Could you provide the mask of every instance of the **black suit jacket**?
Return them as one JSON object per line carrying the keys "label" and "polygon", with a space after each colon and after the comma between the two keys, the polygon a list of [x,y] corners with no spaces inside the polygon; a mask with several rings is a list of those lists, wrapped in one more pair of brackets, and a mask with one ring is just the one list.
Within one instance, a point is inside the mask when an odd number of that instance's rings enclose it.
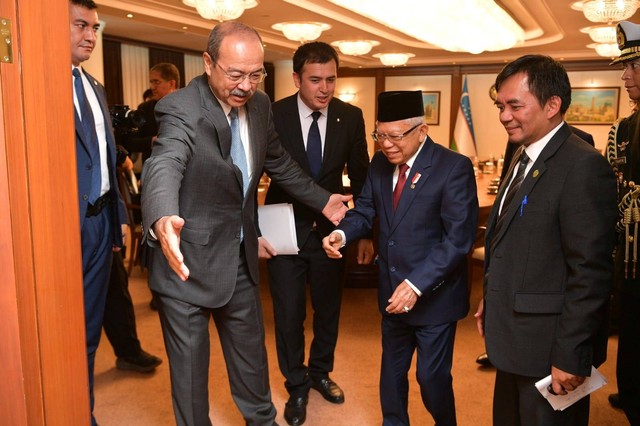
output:
{"label": "black suit jacket", "polygon": [[[342,180],[343,170],[346,163],[351,186],[351,192],[355,198],[359,195],[365,180],[369,161],[366,142],[364,121],[361,109],[333,97],[327,111],[327,123],[322,166],[316,182],[331,193],[345,193]],[[274,103],[272,107],[274,124],[284,148],[301,166],[306,172],[311,173],[305,149],[297,101],[298,94],[295,94]],[[327,235],[335,228],[321,213],[314,211],[291,196],[276,182],[271,182],[264,204],[289,203],[293,204],[294,210],[298,245],[302,247],[308,236],[315,221],[323,237]]]}
{"label": "black suit jacket", "polygon": [[613,173],[604,157],[574,134],[565,123],[550,140],[531,168],[507,210],[503,212],[505,222],[497,234],[493,236],[500,199],[504,196],[504,184],[499,193],[489,218],[485,244],[484,326],[487,352],[493,364],[502,371],[532,377],[542,377],[550,374],[552,365],[572,374],[586,376],[590,374],[591,365],[599,366],[606,357],[607,333],[606,315],[612,279],[612,250],[614,245],[616,213],[616,187]]}
{"label": "black suit jacket", "polygon": [[[504,155],[504,164],[500,178],[502,182],[510,167],[513,156],[519,145],[511,143],[507,143]],[[592,135],[580,129],[573,126],[569,125],[569,127],[573,133],[592,146],[595,146],[594,141]]]}

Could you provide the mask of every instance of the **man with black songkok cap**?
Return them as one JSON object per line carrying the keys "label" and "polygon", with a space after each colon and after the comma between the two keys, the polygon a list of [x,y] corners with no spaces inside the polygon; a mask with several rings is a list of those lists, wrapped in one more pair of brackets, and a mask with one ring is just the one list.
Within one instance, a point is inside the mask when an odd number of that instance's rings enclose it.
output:
{"label": "man with black songkok cap", "polygon": [[617,24],[617,39],[621,55],[610,64],[621,64],[623,72],[621,78],[633,104],[633,111],[631,115],[615,123],[610,132],[606,151],[608,159],[618,179],[618,209],[619,213],[617,243],[615,260],[614,287],[617,292],[615,300],[619,302],[619,332],[616,370],[619,395],[610,395],[610,401],[617,402],[624,411],[631,425],[640,425],[640,322],[638,313],[640,309],[640,264],[633,260],[639,245],[637,239],[631,238],[640,226],[640,218],[627,212],[632,212],[634,208],[640,207],[638,203],[640,175],[640,112],[638,107],[640,100],[640,25],[625,21]]}
{"label": "man with black songkok cap", "polygon": [[417,376],[424,405],[433,417],[437,425],[456,425],[456,417],[451,371],[456,322],[467,315],[469,309],[466,258],[475,237],[478,213],[476,185],[471,161],[466,157],[440,146],[427,136],[428,126],[424,123],[421,91],[382,92],[378,97],[378,111],[376,129],[371,135],[381,148],[373,157],[364,186],[354,208],[349,211],[336,230],[322,240],[328,257],[339,258],[341,247],[364,236],[371,230],[375,218],[379,218],[379,308],[382,314],[382,354],[380,392],[384,425],[408,425],[408,373],[414,352],[417,348]]}

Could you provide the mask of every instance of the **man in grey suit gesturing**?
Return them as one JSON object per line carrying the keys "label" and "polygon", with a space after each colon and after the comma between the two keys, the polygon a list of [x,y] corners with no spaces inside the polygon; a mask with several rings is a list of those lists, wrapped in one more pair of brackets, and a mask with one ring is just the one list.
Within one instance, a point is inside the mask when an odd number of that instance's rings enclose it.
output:
{"label": "man in grey suit gesturing", "polygon": [[261,38],[255,30],[239,22],[226,22],[216,26],[210,34],[207,50],[203,55],[206,74],[195,78],[186,88],[164,97],[155,108],[159,131],[152,155],[144,166],[142,204],[145,242],[150,246],[148,257],[150,287],[157,297],[163,334],[170,365],[174,411],[178,425],[210,425],[208,394],[209,338],[208,326],[210,318],[214,319],[227,365],[232,396],[248,425],[273,425],[276,414],[270,392],[261,303],[258,286],[258,238],[256,226],[256,192],[261,173],[265,170],[273,180],[299,200],[336,223],[344,216],[350,196],[332,195],[315,184],[281,146],[272,122],[269,97],[256,89],[266,74],[263,65],[264,56]]}
{"label": "man in grey suit gesturing", "polygon": [[612,280],[616,187],[614,177],[604,157],[573,133],[562,117],[571,103],[571,86],[566,72],[561,64],[549,57],[537,55],[527,55],[507,64],[496,78],[497,97],[495,103],[499,111],[499,117],[509,136],[509,143],[520,145],[490,213],[486,234],[484,296],[476,314],[480,334],[484,335],[488,356],[497,369],[493,405],[493,425],[588,425],[590,399],[586,397],[563,411],[555,411],[533,384],[551,374],[548,392],[565,395],[582,385],[594,366],[599,366],[606,358],[607,330],[606,314]]}

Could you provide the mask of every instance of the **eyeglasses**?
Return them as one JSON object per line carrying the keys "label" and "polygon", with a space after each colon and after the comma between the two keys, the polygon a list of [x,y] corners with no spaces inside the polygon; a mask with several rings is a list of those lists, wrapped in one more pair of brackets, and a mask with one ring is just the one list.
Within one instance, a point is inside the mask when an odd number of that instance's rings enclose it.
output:
{"label": "eyeglasses", "polygon": [[381,142],[388,140],[392,142],[399,142],[405,137],[417,128],[423,124],[420,123],[401,134],[397,135],[386,134],[375,131],[371,133],[372,138],[376,143]]}
{"label": "eyeglasses", "polygon": [[266,78],[267,74],[266,70],[263,68],[262,70],[250,73],[242,73],[238,71],[233,71],[229,73],[216,62],[214,62],[222,71],[231,82],[236,83],[240,83],[247,79],[253,84],[258,84],[262,82]]}

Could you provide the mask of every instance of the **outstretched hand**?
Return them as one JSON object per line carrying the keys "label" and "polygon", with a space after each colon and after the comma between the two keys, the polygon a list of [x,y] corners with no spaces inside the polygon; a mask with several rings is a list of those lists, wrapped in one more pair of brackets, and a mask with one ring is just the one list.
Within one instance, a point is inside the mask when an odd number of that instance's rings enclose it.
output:
{"label": "outstretched hand", "polygon": [[164,216],[156,221],[153,227],[156,237],[160,243],[163,252],[172,270],[179,276],[182,281],[186,281],[190,272],[184,263],[184,259],[180,249],[180,233],[185,223],[184,219],[176,215]]}
{"label": "outstretched hand", "polygon": [[326,217],[336,226],[344,217],[348,209],[346,205],[353,197],[350,195],[332,194],[329,199],[329,200],[322,211],[322,214]]}

